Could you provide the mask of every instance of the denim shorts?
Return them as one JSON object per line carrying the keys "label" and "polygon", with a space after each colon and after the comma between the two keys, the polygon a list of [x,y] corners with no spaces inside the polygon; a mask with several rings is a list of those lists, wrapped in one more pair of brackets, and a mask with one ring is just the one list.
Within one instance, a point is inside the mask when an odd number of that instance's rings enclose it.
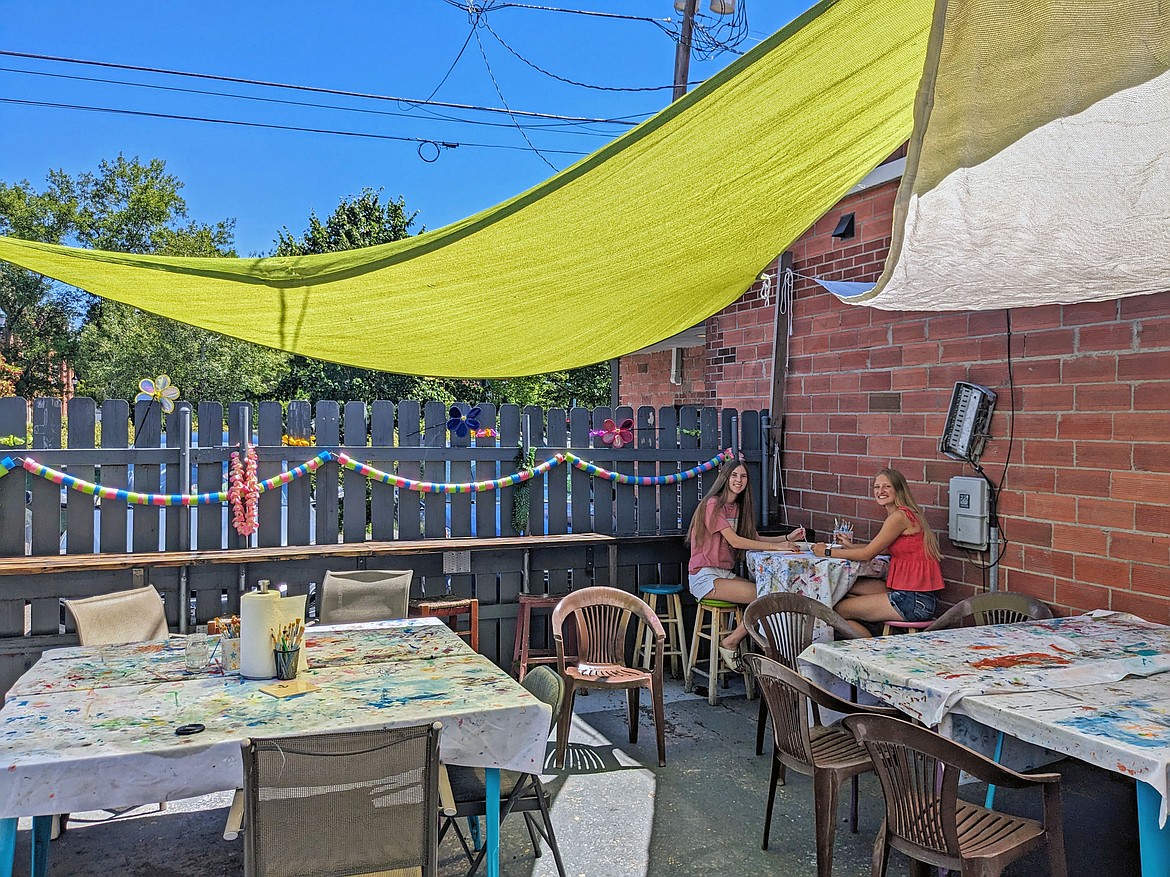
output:
{"label": "denim shorts", "polygon": [[700,600],[711,594],[715,588],[715,580],[720,579],[730,579],[735,578],[734,571],[716,568],[706,567],[689,574],[689,589],[696,600]]}
{"label": "denim shorts", "polygon": [[895,609],[906,621],[917,622],[933,620],[935,615],[937,600],[935,593],[892,589],[887,592],[890,602]]}

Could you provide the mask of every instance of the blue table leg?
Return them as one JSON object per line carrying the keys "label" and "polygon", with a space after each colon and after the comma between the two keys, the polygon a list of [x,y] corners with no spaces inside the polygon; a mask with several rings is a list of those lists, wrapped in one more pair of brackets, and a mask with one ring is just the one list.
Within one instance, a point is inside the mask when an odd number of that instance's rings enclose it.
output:
{"label": "blue table leg", "polygon": [[1142,877],[1164,877],[1170,873],[1170,822],[1164,827],[1159,828],[1159,814],[1161,806],[1161,795],[1154,787],[1139,780],[1136,784],[1137,790],[1138,821],[1141,870]]}
{"label": "blue table leg", "polygon": [[486,848],[487,877],[500,877],[500,861],[499,856],[500,842],[500,772],[498,768],[487,768],[485,773]]}
{"label": "blue table leg", "polygon": [[480,822],[478,816],[469,816],[467,820],[473,847],[477,851],[483,848],[483,840]]}
{"label": "blue table leg", "polygon": [[31,877],[47,877],[48,867],[51,831],[53,816],[37,816],[33,818],[32,839]]}
{"label": "blue table leg", "polygon": [[[998,734],[993,759],[998,764],[1001,760],[1002,753],[1004,742],[1004,732],[1000,731]],[[996,786],[993,784],[989,784],[987,789],[985,801],[985,807],[989,809],[993,808]]]}
{"label": "blue table leg", "polygon": [[14,865],[15,848],[18,820],[14,818],[0,819],[0,877],[12,877]]}

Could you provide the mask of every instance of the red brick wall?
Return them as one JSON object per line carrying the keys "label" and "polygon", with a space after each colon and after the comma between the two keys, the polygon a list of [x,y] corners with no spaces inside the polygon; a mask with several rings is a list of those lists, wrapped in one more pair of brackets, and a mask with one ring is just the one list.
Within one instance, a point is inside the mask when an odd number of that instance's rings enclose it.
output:
{"label": "red brick wall", "polygon": [[646,405],[656,408],[683,405],[709,406],[715,403],[714,391],[709,389],[706,381],[707,355],[704,345],[683,349],[679,384],[670,383],[672,354],[670,350],[621,357],[619,382],[621,403],[637,406]]}
{"label": "red brick wall", "polygon": [[[999,587],[1030,593],[1064,611],[1109,607],[1170,624],[1170,292],[1098,303],[1012,310],[1011,363],[1015,388],[1010,390],[1006,311],[905,313],[845,305],[810,281],[797,279],[788,380],[785,450],[787,518],[827,531],[836,515],[854,519],[863,538],[877,532],[879,509],[870,498],[872,475],[891,464],[905,472],[943,545],[950,601],[984,587],[986,556],[952,548],[945,536],[949,478],[974,472],[936,451],[954,381],[965,380],[987,385],[1000,395],[982,464],[995,483],[1003,482],[998,511],[1008,543],[1000,566]],[[791,247],[797,273],[833,279],[875,280],[888,250],[895,182],[844,200]],[[765,304],[755,287],[743,299],[708,321],[706,398],[741,409],[767,407],[774,303]],[[665,374],[650,362],[638,385],[626,385],[627,358],[623,359],[622,404],[661,404],[661,396],[639,395],[669,373],[669,354]],[[842,212],[856,213],[856,238],[838,242],[830,234]]]}

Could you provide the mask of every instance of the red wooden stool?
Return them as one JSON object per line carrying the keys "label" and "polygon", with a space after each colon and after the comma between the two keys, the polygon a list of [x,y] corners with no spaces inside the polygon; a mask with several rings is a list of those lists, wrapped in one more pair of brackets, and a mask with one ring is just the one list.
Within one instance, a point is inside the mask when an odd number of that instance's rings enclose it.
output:
{"label": "red wooden stool", "polygon": [[[439,617],[445,619],[448,626],[460,636],[468,640],[472,650],[478,653],[479,639],[478,599],[452,596],[430,599],[410,600],[410,616],[415,617]],[[464,615],[469,616],[469,625],[465,630],[458,627],[458,618]]]}
{"label": "red wooden stool", "polygon": [[[523,681],[530,665],[550,664],[555,666],[558,661],[555,648],[533,650],[530,646],[532,614],[534,609],[552,611],[564,596],[520,594],[515,634],[512,669],[518,680]],[[566,635],[566,648],[573,648],[574,654],[566,656],[566,663],[575,663],[577,659],[575,652],[575,629],[571,639]]]}

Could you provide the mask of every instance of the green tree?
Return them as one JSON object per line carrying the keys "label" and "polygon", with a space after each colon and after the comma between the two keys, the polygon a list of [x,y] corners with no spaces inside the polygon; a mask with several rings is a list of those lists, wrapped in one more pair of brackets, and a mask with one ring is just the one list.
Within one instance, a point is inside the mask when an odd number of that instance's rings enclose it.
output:
{"label": "green tree", "polygon": [[[60,394],[66,361],[73,365],[80,393],[120,398],[134,395],[139,379],[167,372],[188,399],[230,401],[268,395],[286,366],[287,355],[183,324],[112,301],[96,299],[83,292],[9,265],[0,272],[0,305],[9,319],[0,339],[0,355],[22,370],[15,387],[22,396]],[[158,158],[146,163],[120,155],[113,161],[101,161],[96,173],[85,172],[73,177],[58,169],[47,174],[45,190],[39,192],[27,181],[9,185],[0,181],[0,231],[20,238],[124,252],[195,256],[233,256],[234,223],[231,219],[209,225],[188,219],[181,181]]]}

